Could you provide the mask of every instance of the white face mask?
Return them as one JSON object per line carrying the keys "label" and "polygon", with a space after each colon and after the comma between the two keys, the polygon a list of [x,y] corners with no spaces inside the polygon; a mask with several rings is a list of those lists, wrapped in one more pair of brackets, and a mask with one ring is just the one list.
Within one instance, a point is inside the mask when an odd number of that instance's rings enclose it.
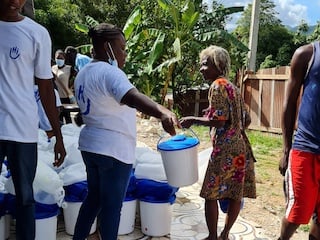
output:
{"label": "white face mask", "polygon": [[55,61],[58,67],[60,67],[64,66],[65,62],[65,60],[63,59],[55,59]]}
{"label": "white face mask", "polygon": [[106,52],[109,58],[108,60],[109,64],[113,66],[118,67],[118,63],[113,52],[113,50],[109,42],[108,41],[108,45],[110,49],[112,55],[112,59],[110,56],[108,52]]}

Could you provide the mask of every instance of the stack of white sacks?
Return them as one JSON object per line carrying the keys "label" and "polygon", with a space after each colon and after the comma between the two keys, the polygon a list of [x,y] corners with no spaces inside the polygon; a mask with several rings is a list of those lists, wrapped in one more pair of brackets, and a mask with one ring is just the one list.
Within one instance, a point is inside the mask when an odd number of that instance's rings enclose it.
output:
{"label": "stack of white sacks", "polygon": [[[68,204],[65,200],[65,192],[64,187],[87,179],[86,175],[85,166],[82,159],[80,151],[78,149],[78,139],[81,128],[80,128],[72,124],[63,125],[61,129],[64,138],[64,142],[67,154],[64,163],[59,167],[53,167],[54,155],[53,151],[55,142],[54,136],[49,141],[46,134],[43,130],[39,129],[38,156],[38,161],[35,179],[33,184],[34,192],[34,196],[36,203],[36,239],[56,240],[57,218],[59,211],[56,212],[56,216],[51,216],[44,219],[45,214],[41,213],[37,214],[38,209],[43,210],[46,205],[51,207],[56,205],[58,210],[61,206],[64,210],[68,209]],[[12,179],[7,172],[5,164],[3,166],[0,181],[0,192],[7,194],[15,195]],[[41,215],[41,219],[37,219],[37,215]],[[6,225],[11,223],[5,222]],[[4,239],[8,239],[7,235]]]}
{"label": "stack of white sacks", "polygon": [[[74,203],[65,202],[65,187],[80,182],[86,181],[86,173],[84,164],[78,146],[78,140],[81,128],[72,124],[68,124],[61,127],[67,155],[63,164],[59,167],[53,167],[54,154],[53,150],[55,142],[55,138],[48,140],[46,133],[39,128],[38,161],[36,174],[34,182],[34,196],[37,203],[47,205],[57,204],[56,205],[63,208],[65,221],[72,221],[67,224],[74,226],[66,233],[73,235],[75,221],[81,204],[76,209],[73,205],[71,210],[68,211],[69,216],[65,215],[68,209]],[[134,229],[135,221],[135,217],[140,215],[142,232],[150,236],[163,236],[170,233],[172,210],[172,202],[156,203],[141,201],[132,198],[133,202],[124,203],[123,209],[120,221],[119,235],[131,233]],[[147,145],[138,144],[135,155],[136,161],[134,164],[134,176],[138,181],[147,179],[161,184],[167,184],[167,179],[160,153],[151,149]],[[57,215],[49,222],[40,223],[42,219],[37,219],[36,224],[38,225],[45,224],[45,226],[38,227],[36,239],[56,240]],[[12,179],[8,176],[7,167],[3,165],[0,177],[0,193],[15,195]],[[199,153],[199,182],[202,182],[211,149],[208,149]],[[1,220],[5,219],[0,215],[0,232],[4,234],[3,239],[8,239],[10,220],[6,220],[4,227],[6,231],[2,231]],[[96,229],[96,221],[91,230],[92,234]],[[141,212],[137,216],[135,212]],[[53,234],[50,238],[50,230]],[[0,235],[0,240],[2,239],[1,233]],[[136,209],[137,206],[141,207]]]}

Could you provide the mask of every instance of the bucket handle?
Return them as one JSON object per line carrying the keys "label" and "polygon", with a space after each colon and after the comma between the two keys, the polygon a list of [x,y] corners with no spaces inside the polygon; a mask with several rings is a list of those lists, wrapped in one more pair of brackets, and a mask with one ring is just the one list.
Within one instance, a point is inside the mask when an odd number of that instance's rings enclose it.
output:
{"label": "bucket handle", "polygon": [[[199,138],[195,132],[193,131],[191,127],[187,128],[182,128],[182,131],[186,131],[189,130],[192,134],[198,141],[199,142],[200,142]],[[160,137],[157,143],[157,147],[159,145],[161,140],[166,136],[163,136],[167,133],[164,132],[163,133]]]}

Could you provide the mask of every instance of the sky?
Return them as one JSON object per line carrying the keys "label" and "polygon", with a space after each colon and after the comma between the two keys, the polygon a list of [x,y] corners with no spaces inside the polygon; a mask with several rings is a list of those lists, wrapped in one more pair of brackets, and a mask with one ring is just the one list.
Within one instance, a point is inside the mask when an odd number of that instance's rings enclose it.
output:
{"label": "sky", "polygon": [[[275,9],[278,13],[277,17],[281,20],[283,25],[294,27],[299,25],[302,20],[306,21],[308,25],[316,25],[318,20],[320,22],[320,0],[273,0],[276,6]],[[235,6],[246,6],[253,3],[253,0],[218,0],[218,2],[222,4],[226,7]],[[240,16],[240,14],[233,14],[231,21],[227,25],[227,29],[233,29],[235,24]],[[204,0],[209,2],[211,0]]]}

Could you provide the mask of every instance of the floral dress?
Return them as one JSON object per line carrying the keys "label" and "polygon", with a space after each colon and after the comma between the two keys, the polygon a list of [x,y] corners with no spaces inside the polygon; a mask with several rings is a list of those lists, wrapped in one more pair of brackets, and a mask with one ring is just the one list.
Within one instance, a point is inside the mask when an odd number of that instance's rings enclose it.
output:
{"label": "floral dress", "polygon": [[244,197],[255,198],[256,196],[254,165],[255,160],[252,153],[250,143],[245,138],[242,116],[246,111],[241,95],[237,88],[230,82],[223,78],[219,78],[212,83],[210,87],[208,97],[209,103],[209,107],[204,115],[210,119],[225,120],[225,125],[220,128],[212,128],[210,133],[213,149],[209,161],[205,177],[200,194],[200,196],[208,200],[214,200],[228,198],[240,200]]}

